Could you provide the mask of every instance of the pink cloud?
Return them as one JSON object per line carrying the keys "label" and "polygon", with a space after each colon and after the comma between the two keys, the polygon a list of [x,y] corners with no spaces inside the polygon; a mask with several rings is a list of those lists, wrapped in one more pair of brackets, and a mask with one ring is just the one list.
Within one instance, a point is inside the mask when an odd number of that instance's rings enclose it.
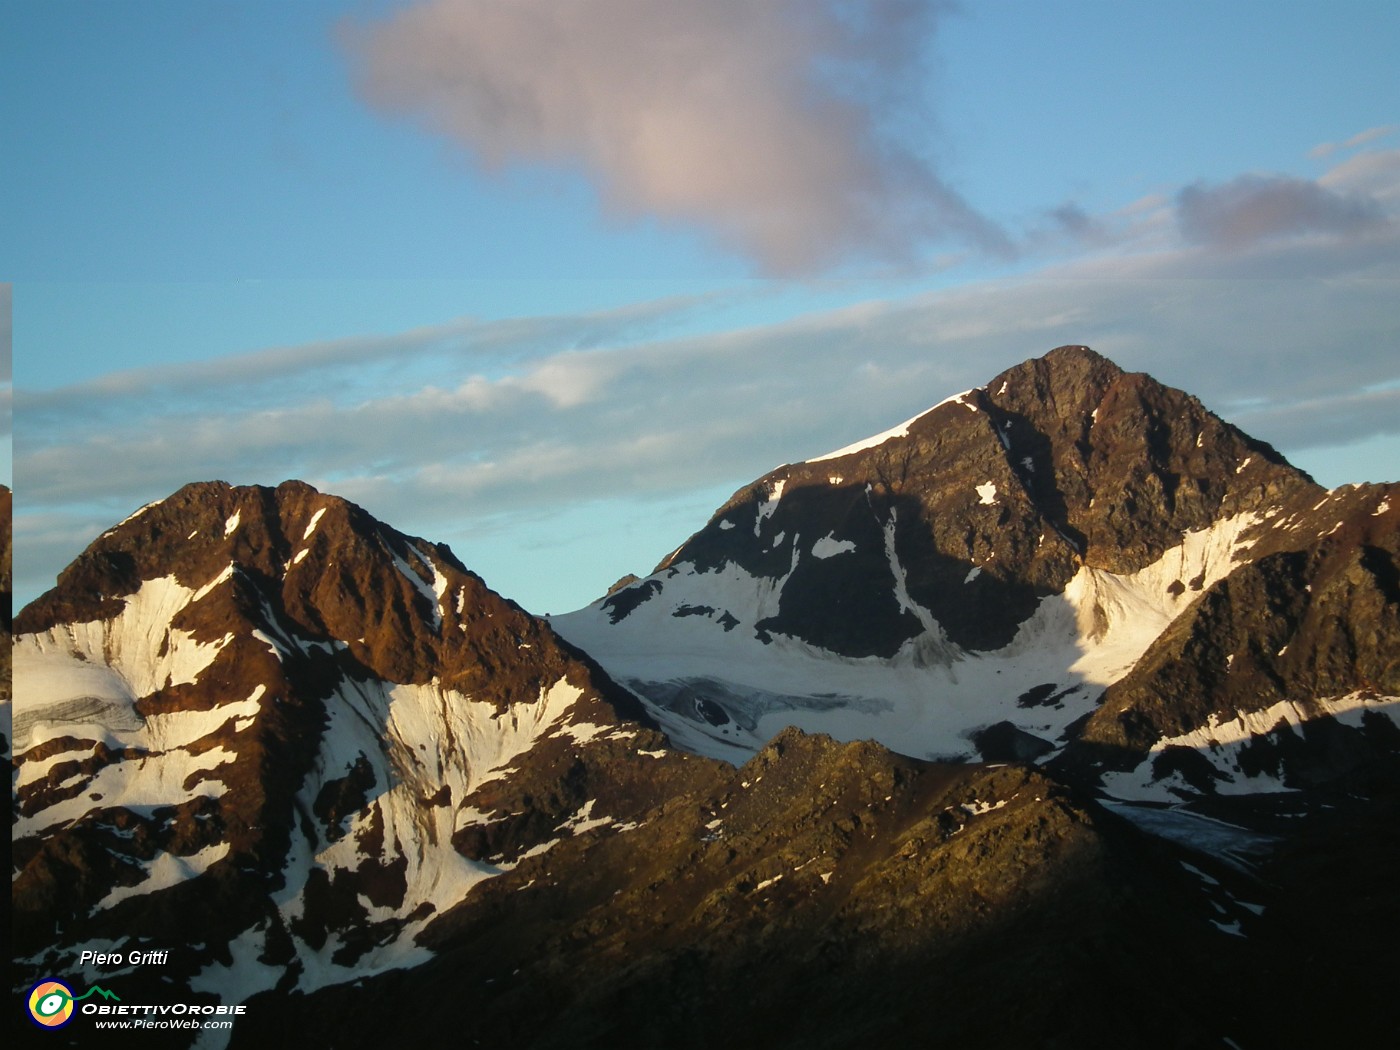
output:
{"label": "pink cloud", "polygon": [[795,274],[828,271],[852,260],[903,265],[920,259],[929,243],[949,239],[1006,252],[1008,240],[949,187],[925,157],[889,135],[892,124],[923,126],[923,72],[942,5],[908,0],[705,0],[426,0],[379,23],[344,27],[363,96],[383,111],[412,117],[463,145],[485,169],[499,171],[518,165],[581,167],[593,178],[608,213],[626,219],[653,218],[700,228],[768,273]]}

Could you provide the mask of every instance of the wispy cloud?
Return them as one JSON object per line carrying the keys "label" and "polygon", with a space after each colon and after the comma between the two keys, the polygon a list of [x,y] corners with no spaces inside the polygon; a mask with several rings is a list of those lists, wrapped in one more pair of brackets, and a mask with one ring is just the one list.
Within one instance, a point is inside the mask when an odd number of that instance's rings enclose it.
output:
{"label": "wispy cloud", "polygon": [[364,97],[381,110],[413,117],[463,145],[488,170],[524,165],[580,167],[594,179],[607,213],[624,219],[653,218],[703,229],[769,274],[811,274],[856,261],[901,265],[921,260],[932,242],[949,239],[1004,254],[1010,241],[951,188],[929,159],[903,143],[928,139],[930,124],[923,92],[937,26],[950,6],[933,0],[610,0],[423,0],[379,22],[341,27]]}
{"label": "wispy cloud", "polygon": [[[1171,234],[1178,198],[1163,194],[1113,216],[1068,215],[1063,222],[1144,224],[1152,229],[1156,250],[1106,250],[1020,278],[981,282],[889,301],[872,300],[772,324],[682,335],[695,313],[727,306],[726,298],[660,300],[614,311],[490,322],[461,321],[362,340],[262,350],[210,363],[129,373],[19,399],[15,470],[28,537],[37,513],[56,537],[83,536],[189,481],[212,478],[269,485],[296,476],[353,499],[400,527],[452,542],[505,520],[539,520],[590,500],[643,501],[744,483],[784,460],[808,458],[880,430],[1020,360],[1077,341],[1201,396],[1209,406],[1286,451],[1400,433],[1400,316],[1400,223],[1273,220],[1224,251]],[[29,580],[49,577],[82,546],[46,541],[17,547]],[[1390,201],[1400,168],[1381,166],[1366,173],[1371,201]],[[1355,193],[1356,169],[1327,193]]]}
{"label": "wispy cloud", "polygon": [[484,320],[465,318],[400,332],[277,347],[187,363],[120,370],[84,382],[50,390],[24,391],[22,402],[27,420],[34,425],[48,418],[69,420],[75,414],[91,423],[121,417],[132,412],[132,402],[151,403],[161,394],[187,412],[222,407],[235,397],[243,411],[260,407],[274,408],[299,391],[313,391],[319,400],[346,406],[413,383],[462,373],[501,372],[522,367],[534,358],[573,349],[622,345],[641,340],[715,302],[719,293],[658,299],[590,313]]}
{"label": "wispy cloud", "polygon": [[1182,190],[1177,197],[1177,212],[1182,234],[1188,242],[1233,250],[1272,238],[1314,234],[1352,236],[1380,230],[1392,223],[1379,202],[1365,194],[1331,189],[1316,181],[1287,176],[1244,175],[1219,185],[1197,183]]}
{"label": "wispy cloud", "polygon": [[1394,124],[1374,127],[1358,133],[1341,142],[1324,142],[1312,148],[1309,152],[1309,156],[1319,159],[1329,158],[1341,151],[1358,148],[1394,134],[1400,130],[1400,125]]}

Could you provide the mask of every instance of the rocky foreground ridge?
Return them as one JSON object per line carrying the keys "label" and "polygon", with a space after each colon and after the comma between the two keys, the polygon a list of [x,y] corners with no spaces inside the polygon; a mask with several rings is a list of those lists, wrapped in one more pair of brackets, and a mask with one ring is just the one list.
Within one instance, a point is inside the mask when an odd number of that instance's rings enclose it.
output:
{"label": "rocky foreground ridge", "polygon": [[[1400,1029],[1384,1002],[1400,909],[1399,524],[1395,485],[1326,490],[1189,397],[1077,347],[1059,348],[859,445],[775,471],[742,490],[654,573],[549,624],[493,593],[445,547],[401,534],[353,505],[293,481],[273,489],[192,484],[106,532],[17,620],[11,720],[14,988],[50,975],[105,983],[132,1001],[244,1002],[248,1014],[198,1046],[378,1045],[402,1041],[543,1047],[840,1047],[896,1045],[1114,1047],[1393,1046]],[[80,949],[171,949],[167,966],[83,972],[74,962]],[[43,1041],[74,1046],[93,1036],[82,1017]],[[188,1032],[143,1032],[152,1045],[192,1045]]]}

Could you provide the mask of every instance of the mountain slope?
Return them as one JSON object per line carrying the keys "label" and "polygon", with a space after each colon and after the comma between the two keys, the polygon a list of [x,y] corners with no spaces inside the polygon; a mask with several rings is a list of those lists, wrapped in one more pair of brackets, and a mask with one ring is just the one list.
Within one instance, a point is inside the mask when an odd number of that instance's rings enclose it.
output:
{"label": "mountain slope", "polygon": [[196,990],[314,987],[427,957],[413,936],[480,882],[585,827],[616,827],[687,779],[694,764],[663,753],[663,737],[618,713],[638,714],[629,698],[536,620],[490,591],[444,548],[397,533],[353,505],[295,482],[269,489],[191,485],[101,536],[15,624],[13,903],[15,947],[33,971],[66,972],[73,946],[183,943],[182,931],[199,928],[201,947],[182,951],[165,974]]}
{"label": "mountain slope", "polygon": [[[487,1046],[700,1048],[727,1044],[773,1048],[921,1045],[1123,1047],[1218,1046],[1241,1022],[1219,977],[1245,944],[1211,924],[1221,914],[1200,891],[1201,879],[1106,814],[1029,769],[933,765],[899,757],[867,742],[846,745],[787,729],[744,766],[649,813],[643,827],[623,837],[579,837],[486,886],[424,931],[437,955],[426,965],[315,994],[254,999],[232,1046],[260,1046],[289,1024],[308,1025],[337,1046],[372,1046],[407,1038],[438,1044],[446,1031]],[[1230,919],[1253,926],[1257,916],[1225,895],[1217,895]]]}
{"label": "mountain slope", "polygon": [[1162,634],[1128,675],[1110,687],[1064,759],[1068,770],[1095,769],[1107,789],[1120,797],[1171,799],[1189,794],[1224,794],[1309,787],[1400,768],[1400,486],[1365,485],[1344,488],[1316,500],[1296,500],[1268,518],[1269,532],[1250,550],[1250,559],[1209,588]]}

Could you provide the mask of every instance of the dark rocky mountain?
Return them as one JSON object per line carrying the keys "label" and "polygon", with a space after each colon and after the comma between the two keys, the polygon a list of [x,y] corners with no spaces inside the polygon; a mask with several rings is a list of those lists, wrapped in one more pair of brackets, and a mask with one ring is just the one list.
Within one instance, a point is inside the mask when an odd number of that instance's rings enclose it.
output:
{"label": "dark rocky mountain", "polygon": [[[110,985],[129,1002],[245,1003],[233,1032],[146,1031],[153,1045],[371,1047],[413,1039],[435,1045],[830,1048],[900,1045],[1195,1048],[1396,1046],[1400,1028],[1387,1006],[1400,882],[1400,516],[1395,485],[1326,490],[1187,396],[1077,347],[1061,347],[855,447],[777,470],[741,490],[649,577],[622,580],[599,603],[546,624],[491,591],[444,547],[398,533],[349,503],[292,481],[273,489],[194,484],[104,533],[17,622],[12,726],[15,990],[51,975]],[[80,968],[82,950],[170,949],[161,967]],[[75,1046],[93,1033],[83,1018],[42,1041]]]}
{"label": "dark rocky mountain", "polygon": [[[771,614],[750,625],[755,633],[782,634],[846,657],[891,657],[926,630],[916,610],[928,610],[949,642],[969,651],[1004,648],[1046,595],[1061,594],[1083,565],[1122,576],[1141,570],[1181,543],[1185,535],[1232,517],[1277,506],[1296,493],[1316,494],[1322,490],[1267,447],[1218,419],[1193,397],[1117,367],[1085,347],[1064,347],[1004,372],[983,387],[951,398],[890,434],[816,460],[778,468],[733,496],[702,529],[659,566],[662,571],[684,565],[701,574],[732,565],[778,584]],[[614,596],[605,606],[614,617],[625,615],[629,598]],[[646,600],[646,582],[629,588],[630,600]],[[899,600],[900,574],[908,599]]]}
{"label": "dark rocky mountain", "polygon": [[[937,759],[1050,760],[1093,781],[1106,772],[1125,798],[1178,798],[1313,780],[1394,761],[1400,678],[1397,567],[1400,563],[1400,502],[1391,486],[1360,486],[1328,493],[1266,446],[1219,419],[1189,395],[1120,368],[1085,347],[1069,346],[1028,361],[882,435],[807,462],[782,466],[739,492],[652,574],[553,624],[642,698],[676,741],[702,752],[739,761],[788,723],[850,739],[873,737],[906,754]],[[1279,722],[1336,743],[1308,749],[1274,739]]]}
{"label": "dark rocky mountain", "polygon": [[924,1045],[1086,1048],[1216,1046],[1247,1023],[1216,961],[1246,944],[1212,926],[1212,919],[1254,925],[1254,887],[1242,905],[1221,889],[1217,913],[1194,875],[1124,824],[1030,769],[926,764],[868,743],[841,744],[786,729],[737,771],[714,762],[702,783],[649,813],[643,826],[625,836],[579,836],[547,857],[534,858],[429,925],[422,938],[437,954],[421,967],[299,997],[253,1000],[257,1020],[236,1032],[233,1047],[259,1046],[289,1023],[356,1037],[353,1046],[407,1038],[436,1044],[444,1031],[481,1046],[699,1048],[728,1045],[774,1048]]}

